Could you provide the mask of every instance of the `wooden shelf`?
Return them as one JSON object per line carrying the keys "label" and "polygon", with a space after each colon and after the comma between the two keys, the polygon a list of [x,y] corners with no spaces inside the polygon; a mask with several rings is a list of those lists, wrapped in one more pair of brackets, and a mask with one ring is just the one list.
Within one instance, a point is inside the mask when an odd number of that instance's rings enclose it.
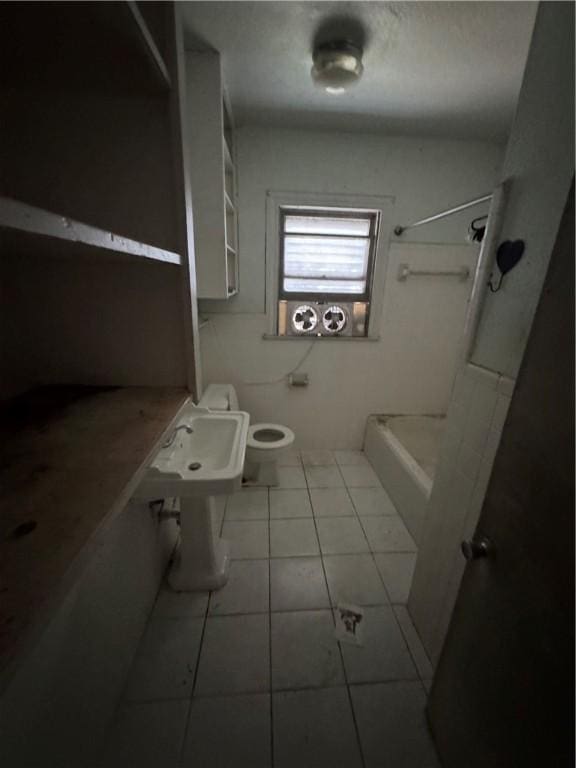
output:
{"label": "wooden shelf", "polygon": [[96,539],[95,532],[124,508],[137,486],[147,463],[187,398],[187,393],[180,389],[140,387],[119,388],[75,387],[51,387],[37,390],[4,403],[0,410],[0,579],[3,594],[0,621],[0,667],[4,668],[46,623],[57,604],[78,573]]}
{"label": "wooden shelf", "polygon": [[[0,197],[0,241],[4,246],[8,242],[5,233],[13,234],[10,244],[15,245],[14,237],[38,236],[71,244],[76,244],[114,254],[123,254],[141,259],[178,265],[182,262],[179,254],[136,241],[42,209],[21,202],[10,198]],[[5,247],[7,253],[10,248]]]}
{"label": "wooden shelf", "polygon": [[136,2],[128,0],[127,6],[135,25],[143,47],[152,64],[153,69],[160,83],[167,89],[171,89],[171,81],[166,64],[157,46],[145,20]]}
{"label": "wooden shelf", "polygon": [[126,93],[168,91],[172,86],[167,66],[143,13],[136,2],[124,1],[111,3],[34,3],[33,10],[21,3],[4,3],[0,11],[0,24],[8,33],[3,41],[0,59],[4,81],[28,88],[61,88],[63,83],[72,88]]}
{"label": "wooden shelf", "polygon": [[[225,93],[220,55],[214,51],[186,53],[188,128],[190,154],[190,175],[193,189],[194,231],[196,251],[196,274],[199,299],[212,299],[225,300],[238,291],[238,254],[239,250],[236,199],[236,178],[233,160],[233,124],[230,106]],[[202,121],[197,120],[198,113],[202,115]]]}
{"label": "wooden shelf", "polygon": [[232,158],[232,156],[225,137],[223,137],[223,144],[224,160],[225,168],[227,172],[234,173],[235,167]]}
{"label": "wooden shelf", "polygon": [[227,192],[224,193],[225,197],[225,201],[227,209],[232,212],[235,212],[236,209],[232,200]]}

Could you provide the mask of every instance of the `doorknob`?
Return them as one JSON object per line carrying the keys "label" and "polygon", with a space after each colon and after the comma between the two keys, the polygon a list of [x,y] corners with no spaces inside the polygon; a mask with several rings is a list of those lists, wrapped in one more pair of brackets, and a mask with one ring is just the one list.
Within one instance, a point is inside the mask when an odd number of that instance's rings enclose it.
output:
{"label": "doorknob", "polygon": [[466,540],[461,543],[461,551],[466,560],[472,560],[480,558],[487,557],[491,549],[489,540],[484,537],[478,539]]}

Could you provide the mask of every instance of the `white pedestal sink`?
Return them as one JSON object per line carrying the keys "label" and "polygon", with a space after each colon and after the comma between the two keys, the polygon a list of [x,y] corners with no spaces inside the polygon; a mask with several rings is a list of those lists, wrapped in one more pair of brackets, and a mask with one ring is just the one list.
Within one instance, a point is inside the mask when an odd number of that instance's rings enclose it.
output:
{"label": "white pedestal sink", "polygon": [[177,591],[189,591],[219,589],[227,582],[229,568],[229,544],[216,536],[213,527],[214,496],[238,491],[241,486],[249,419],[246,412],[212,412],[204,408],[199,408],[190,402],[182,410],[173,434],[153,460],[135,495],[148,500],[175,497],[180,498],[180,545],[168,578],[171,586]]}

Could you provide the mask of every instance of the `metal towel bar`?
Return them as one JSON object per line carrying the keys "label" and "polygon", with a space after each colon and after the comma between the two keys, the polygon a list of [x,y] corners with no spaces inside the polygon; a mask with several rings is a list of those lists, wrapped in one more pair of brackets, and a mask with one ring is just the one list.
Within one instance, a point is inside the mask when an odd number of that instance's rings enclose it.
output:
{"label": "metal towel bar", "polygon": [[406,281],[409,276],[428,276],[457,277],[462,281],[466,281],[470,276],[470,269],[467,267],[463,267],[451,270],[423,270],[411,269],[408,264],[400,264],[399,266],[397,279],[400,281]]}

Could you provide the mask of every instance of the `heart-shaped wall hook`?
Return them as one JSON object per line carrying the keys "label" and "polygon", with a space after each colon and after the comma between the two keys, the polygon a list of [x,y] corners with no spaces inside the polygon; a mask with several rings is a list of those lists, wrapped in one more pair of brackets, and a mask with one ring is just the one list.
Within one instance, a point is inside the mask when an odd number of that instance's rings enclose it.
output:
{"label": "heart-shaped wall hook", "polygon": [[508,241],[501,243],[497,250],[496,258],[496,262],[501,274],[497,287],[493,287],[491,279],[488,285],[493,293],[498,291],[502,285],[503,277],[518,264],[522,257],[525,249],[525,244],[523,240]]}
{"label": "heart-shaped wall hook", "polygon": [[516,266],[522,257],[525,249],[525,244],[523,240],[517,240],[513,241],[504,241],[498,248],[496,256],[496,261],[502,275],[504,275]]}

